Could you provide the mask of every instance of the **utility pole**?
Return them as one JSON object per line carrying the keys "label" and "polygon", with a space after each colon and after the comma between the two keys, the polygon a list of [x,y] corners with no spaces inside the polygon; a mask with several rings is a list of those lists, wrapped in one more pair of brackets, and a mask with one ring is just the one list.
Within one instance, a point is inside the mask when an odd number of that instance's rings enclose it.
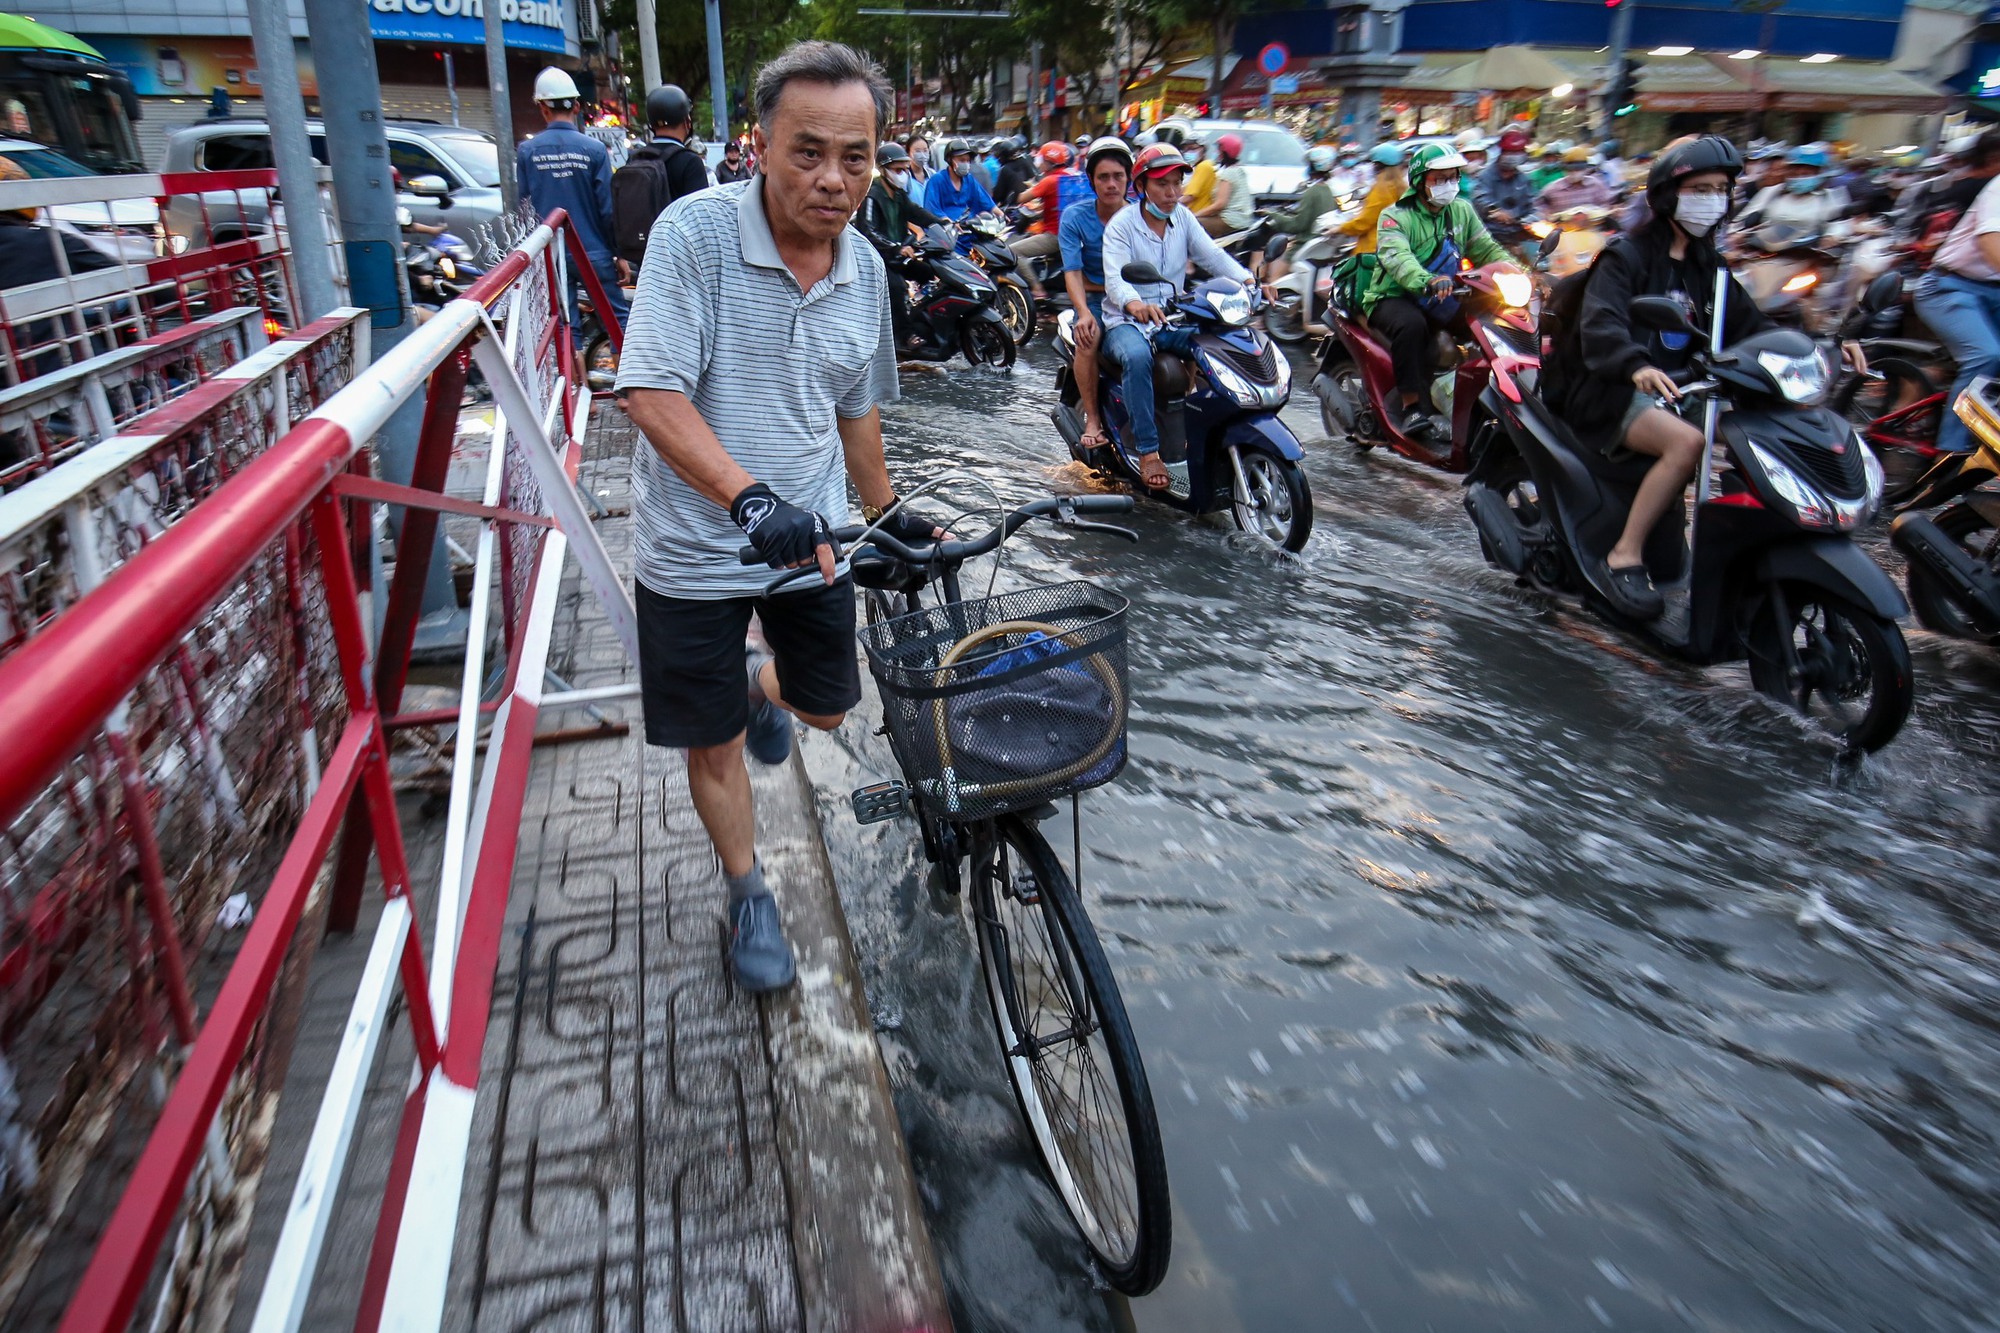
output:
{"label": "utility pole", "polygon": [[1042,79],[1041,42],[1037,37],[1030,42],[1030,78],[1026,109],[1029,131],[1027,137],[1031,140],[1039,140],[1041,136],[1041,83]]}
{"label": "utility pole", "polygon": [[251,27],[264,104],[292,252],[292,264],[301,305],[297,321],[301,326],[325,315],[339,304],[318,184],[318,166],[311,153],[286,0],[249,0]]}
{"label": "utility pole", "polygon": [[[382,108],[379,78],[367,7],[352,0],[305,0],[337,212],[347,263],[351,300],[374,311],[371,345],[377,356],[402,340],[411,329],[403,249]],[[416,648],[420,651],[449,648],[457,600],[446,562],[446,543],[433,542]],[[409,484],[414,471],[424,398],[415,394],[389,420],[373,442],[382,477],[397,484]],[[402,509],[391,507],[390,521],[400,532]],[[466,629],[461,618],[454,628],[461,644]],[[499,153],[503,164],[512,158],[510,143]],[[488,10],[497,13],[498,0]]]}
{"label": "utility pole", "polygon": [[637,100],[641,101],[662,83],[659,52],[655,0],[637,0],[636,8],[643,87]]}
{"label": "utility pole", "polygon": [[520,204],[515,135],[512,120],[512,107],[500,0],[492,0],[482,6],[482,12],[493,130],[498,149],[498,160],[503,210],[510,217],[518,211]]}
{"label": "utility pole", "polygon": [[719,6],[719,0],[705,0],[705,14],[712,110],[713,142],[720,144],[728,141],[729,109]]}

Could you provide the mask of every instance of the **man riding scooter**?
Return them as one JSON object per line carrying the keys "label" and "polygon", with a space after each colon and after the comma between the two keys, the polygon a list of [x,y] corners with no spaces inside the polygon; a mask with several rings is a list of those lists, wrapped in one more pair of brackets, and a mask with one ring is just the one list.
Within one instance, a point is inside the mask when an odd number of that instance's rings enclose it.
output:
{"label": "man riding scooter", "polygon": [[908,309],[908,283],[913,278],[920,278],[929,271],[912,243],[911,225],[928,228],[944,221],[910,199],[906,191],[911,161],[908,151],[893,142],[883,143],[877,151],[878,178],[873,182],[856,222],[860,230],[883,258],[887,271],[893,334],[899,351],[909,346]]}
{"label": "man riding scooter", "polygon": [[[1105,228],[1103,245],[1105,353],[1120,366],[1123,402],[1131,418],[1130,443],[1146,486],[1155,490],[1167,488],[1171,478],[1159,455],[1159,430],[1154,409],[1153,361],[1156,350],[1185,355],[1193,342],[1188,330],[1166,327],[1165,305],[1182,293],[1190,260],[1212,275],[1249,283],[1252,275],[1219,247],[1181,201],[1182,186],[1189,167],[1177,148],[1155,143],[1141,151],[1133,166],[1141,201],[1124,207]],[[1149,263],[1165,279],[1142,293],[1123,279],[1122,268],[1134,262]]]}
{"label": "man riding scooter", "polygon": [[1487,232],[1470,201],[1460,195],[1464,158],[1451,145],[1431,143],[1418,148],[1409,158],[1410,191],[1382,215],[1378,227],[1377,265],[1361,299],[1364,318],[1387,344],[1397,383],[1400,419],[1392,424],[1406,435],[1425,439],[1450,429],[1421,408],[1431,374],[1432,329],[1465,327],[1453,289],[1463,258],[1475,265],[1500,264],[1512,267],[1512,256]]}
{"label": "man riding scooter", "polygon": [[1528,142],[1526,132],[1518,128],[1509,128],[1500,135],[1497,160],[1476,178],[1473,187],[1474,202],[1491,234],[1503,244],[1514,247],[1526,244],[1530,235],[1525,226],[1536,214],[1536,197],[1528,176],[1523,170]]}

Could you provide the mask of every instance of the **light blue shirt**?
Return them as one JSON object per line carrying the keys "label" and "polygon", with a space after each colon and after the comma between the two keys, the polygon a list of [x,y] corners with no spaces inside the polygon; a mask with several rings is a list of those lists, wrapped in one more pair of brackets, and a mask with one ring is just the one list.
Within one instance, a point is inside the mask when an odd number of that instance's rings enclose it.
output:
{"label": "light blue shirt", "polygon": [[[1128,204],[1104,228],[1103,263],[1106,292],[1104,323],[1107,328],[1131,321],[1125,313],[1126,304],[1136,299],[1159,305],[1183,291],[1190,260],[1212,275],[1248,282],[1252,275],[1214,242],[1185,206],[1177,206],[1162,235],[1154,233],[1143,214],[1143,202]],[[1136,289],[1121,277],[1122,266],[1134,262],[1150,262],[1168,282]]]}

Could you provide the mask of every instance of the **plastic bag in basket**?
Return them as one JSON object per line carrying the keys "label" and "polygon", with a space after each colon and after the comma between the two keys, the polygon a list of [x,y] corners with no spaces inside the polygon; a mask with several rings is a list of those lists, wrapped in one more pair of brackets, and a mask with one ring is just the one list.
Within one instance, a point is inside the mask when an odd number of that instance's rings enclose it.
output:
{"label": "plastic bag in basket", "polygon": [[[1084,660],[1013,676],[991,687],[946,699],[946,724],[958,782],[989,785],[1058,775],[1084,761],[1106,745],[1107,736],[1121,721],[1110,688]],[[979,677],[1004,677],[1066,651],[1062,642],[1035,630],[1021,644],[995,656],[974,674]],[[1087,772],[1064,780],[1064,785],[1087,786],[1116,768],[1122,757],[1122,738]]]}

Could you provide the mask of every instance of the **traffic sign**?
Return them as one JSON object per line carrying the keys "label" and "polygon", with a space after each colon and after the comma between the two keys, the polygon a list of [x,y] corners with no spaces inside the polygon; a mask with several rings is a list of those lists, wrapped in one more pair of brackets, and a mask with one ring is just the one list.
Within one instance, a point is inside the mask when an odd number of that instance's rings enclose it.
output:
{"label": "traffic sign", "polygon": [[1266,45],[1259,52],[1257,58],[1258,68],[1268,76],[1275,76],[1284,71],[1289,62],[1289,49],[1281,43],[1272,42]]}
{"label": "traffic sign", "polygon": [[1271,81],[1270,86],[1271,92],[1276,95],[1296,94],[1299,89],[1299,76],[1290,74],[1275,76]]}

